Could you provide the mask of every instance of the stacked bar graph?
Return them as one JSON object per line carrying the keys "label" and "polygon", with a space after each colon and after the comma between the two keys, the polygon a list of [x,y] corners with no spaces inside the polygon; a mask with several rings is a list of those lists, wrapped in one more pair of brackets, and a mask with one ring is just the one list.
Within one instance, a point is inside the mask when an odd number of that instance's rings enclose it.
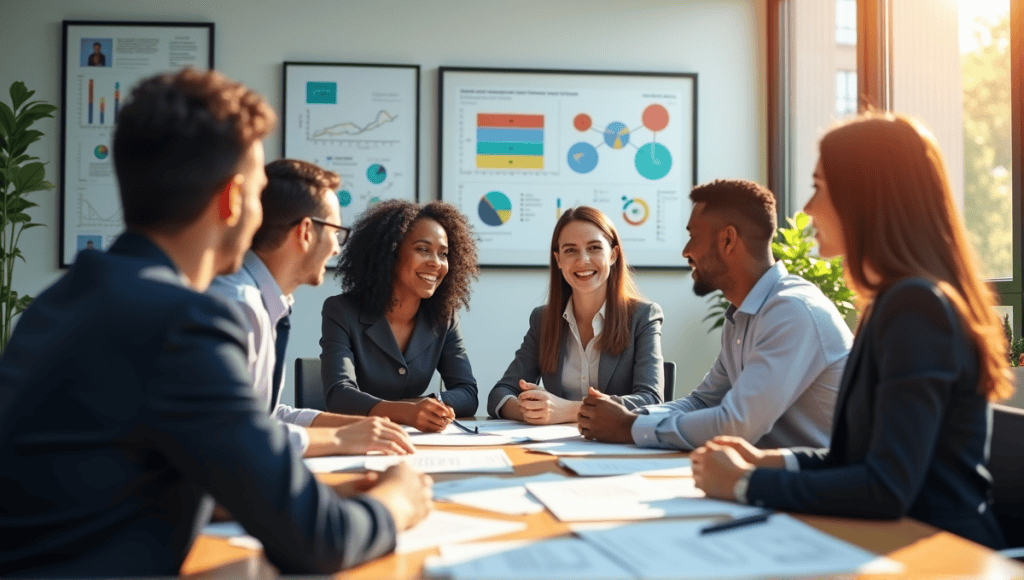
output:
{"label": "stacked bar graph", "polygon": [[524,114],[477,113],[477,150],[476,167],[484,169],[538,170],[544,168],[544,115]]}

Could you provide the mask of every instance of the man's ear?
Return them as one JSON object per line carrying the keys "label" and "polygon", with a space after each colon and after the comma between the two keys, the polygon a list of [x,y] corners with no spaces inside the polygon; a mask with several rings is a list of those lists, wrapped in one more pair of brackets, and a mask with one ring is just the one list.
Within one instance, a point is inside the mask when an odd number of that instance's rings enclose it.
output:
{"label": "man's ear", "polygon": [[725,225],[719,232],[718,236],[719,250],[723,256],[732,254],[734,252],[738,249],[739,239],[738,231],[734,225]]}
{"label": "man's ear", "polygon": [[313,229],[313,221],[307,217],[295,226],[294,235],[296,241],[303,252],[308,252],[312,246],[315,239],[316,235]]}
{"label": "man's ear", "polygon": [[219,206],[219,217],[223,221],[230,227],[234,227],[239,222],[242,209],[242,199],[241,184],[244,178],[241,174],[236,174],[226,185],[219,196],[218,202]]}

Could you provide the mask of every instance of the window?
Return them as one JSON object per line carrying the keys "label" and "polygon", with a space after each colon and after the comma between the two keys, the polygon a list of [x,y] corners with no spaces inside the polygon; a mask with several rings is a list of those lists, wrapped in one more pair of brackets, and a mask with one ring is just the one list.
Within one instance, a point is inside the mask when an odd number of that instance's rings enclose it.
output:
{"label": "window", "polygon": [[857,41],[857,11],[856,0],[836,0],[835,5],[835,40],[837,44],[851,45],[855,45]]}
{"label": "window", "polygon": [[837,117],[845,117],[857,113],[858,106],[857,91],[857,75],[856,71],[851,71],[841,70],[836,72],[835,107],[835,113]]}

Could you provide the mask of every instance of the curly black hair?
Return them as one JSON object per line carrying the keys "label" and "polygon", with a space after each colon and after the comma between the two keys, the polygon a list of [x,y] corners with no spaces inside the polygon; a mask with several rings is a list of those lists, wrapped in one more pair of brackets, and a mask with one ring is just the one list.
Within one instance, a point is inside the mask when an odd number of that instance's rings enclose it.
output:
{"label": "curly black hair", "polygon": [[433,201],[422,206],[409,201],[393,199],[381,202],[368,209],[356,222],[339,260],[336,275],[340,279],[343,293],[355,300],[364,311],[378,315],[384,314],[390,306],[393,281],[399,245],[419,218],[430,218],[438,222],[444,229],[448,238],[448,271],[434,295],[420,303],[430,322],[436,325],[450,321],[461,306],[469,309],[471,281],[479,276],[475,238],[471,226],[454,205],[441,201]]}

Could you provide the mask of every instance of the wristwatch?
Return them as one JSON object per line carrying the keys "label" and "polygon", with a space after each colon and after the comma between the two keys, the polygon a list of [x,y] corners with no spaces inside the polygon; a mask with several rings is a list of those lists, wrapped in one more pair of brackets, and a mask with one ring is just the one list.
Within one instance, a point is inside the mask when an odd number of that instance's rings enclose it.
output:
{"label": "wristwatch", "polygon": [[733,489],[734,497],[737,502],[747,504],[747,493],[750,481],[754,470],[750,469],[745,472],[736,482]]}

